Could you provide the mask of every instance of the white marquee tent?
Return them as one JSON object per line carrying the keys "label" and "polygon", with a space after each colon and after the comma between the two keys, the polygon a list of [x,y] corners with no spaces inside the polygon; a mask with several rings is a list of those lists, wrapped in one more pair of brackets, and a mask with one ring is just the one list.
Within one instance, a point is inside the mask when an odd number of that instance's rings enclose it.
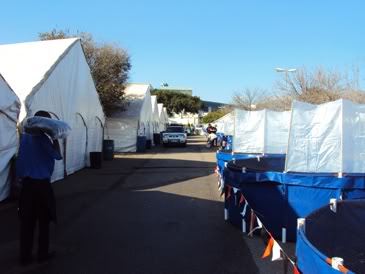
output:
{"label": "white marquee tent", "polygon": [[148,84],[130,84],[126,86],[125,93],[125,104],[122,110],[107,117],[106,122],[105,137],[114,140],[115,152],[136,152],[137,148],[137,136],[146,136],[147,139],[152,140],[153,129],[152,128],[152,106],[150,93],[152,89],[152,86]]}
{"label": "white marquee tent", "polygon": [[20,108],[20,100],[7,84],[0,74],[0,201],[1,201],[8,197],[10,190],[11,177],[10,170],[11,161],[12,157],[16,154],[17,150],[17,135],[16,130]]}
{"label": "white marquee tent", "polygon": [[278,112],[269,110],[253,111],[247,111],[236,109],[235,112],[235,125],[233,141],[233,152],[250,153],[275,154],[285,154],[287,149],[290,118],[290,112]]}
{"label": "white marquee tent", "polygon": [[167,109],[166,107],[163,107],[163,112],[164,120],[167,121],[166,124],[169,124],[169,118],[168,114]]}
{"label": "white marquee tent", "polygon": [[341,99],[340,100],[320,105],[313,105],[306,103],[294,101],[292,107],[292,116],[290,128],[288,150],[286,161],[286,170],[296,172],[364,173],[365,173],[365,105],[355,104],[349,101]]}
{"label": "white marquee tent", "polygon": [[166,126],[168,123],[168,118],[166,121],[166,116],[164,110],[163,104],[161,103],[159,103],[158,106],[158,110],[159,114],[160,124],[159,126],[160,132],[166,130]]}
{"label": "white marquee tent", "polygon": [[157,96],[153,95],[155,96],[151,96],[152,112],[152,117],[153,129],[153,133],[160,133],[161,130],[159,129],[160,125],[160,120],[158,107],[157,100]]}
{"label": "white marquee tent", "polygon": [[64,142],[60,142],[65,160],[56,162],[55,170],[52,181],[64,178],[64,173],[70,174],[84,167],[89,164],[89,152],[102,150],[102,128],[104,121],[104,114],[79,38],[13,44],[0,46],[0,72],[20,99],[21,103],[20,122],[26,117],[32,116],[39,110],[49,111],[53,116],[68,123],[73,130],[67,140],[65,156]]}
{"label": "white marquee tent", "polygon": [[217,131],[218,132],[223,133],[226,135],[233,135],[234,133],[234,121],[235,114],[234,116],[234,111],[233,111],[229,113],[217,120],[210,124],[216,125]]}

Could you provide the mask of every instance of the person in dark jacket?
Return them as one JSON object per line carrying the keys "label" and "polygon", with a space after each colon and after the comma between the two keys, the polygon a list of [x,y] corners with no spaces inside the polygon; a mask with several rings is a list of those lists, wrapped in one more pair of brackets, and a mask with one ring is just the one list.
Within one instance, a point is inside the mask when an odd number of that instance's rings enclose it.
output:
{"label": "person in dark jacket", "polygon": [[[43,262],[49,260],[53,254],[49,254],[49,226],[51,221],[56,222],[56,209],[55,198],[51,183],[51,177],[54,170],[55,160],[62,160],[58,140],[52,141],[46,134],[34,135],[23,133],[21,137],[16,166],[17,177],[21,179],[22,184],[19,200],[20,234],[20,264],[24,266],[32,263],[33,259],[32,255],[33,247],[33,242],[36,224],[38,225],[39,234],[38,241],[38,262]],[[43,111],[39,111],[33,116],[39,116],[51,118],[50,113]]]}

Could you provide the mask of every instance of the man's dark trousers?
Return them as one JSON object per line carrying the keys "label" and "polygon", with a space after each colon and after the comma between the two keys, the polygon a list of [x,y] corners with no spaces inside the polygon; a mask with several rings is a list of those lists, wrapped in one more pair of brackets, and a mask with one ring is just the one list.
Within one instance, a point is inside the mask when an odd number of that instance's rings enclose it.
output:
{"label": "man's dark trousers", "polygon": [[25,178],[23,181],[19,202],[20,228],[20,257],[21,263],[29,263],[32,259],[33,241],[36,224],[38,224],[39,235],[38,242],[38,260],[43,260],[47,259],[49,250],[49,225],[51,220],[55,221],[55,199],[52,187],[49,179],[44,180],[40,180],[29,178]]}

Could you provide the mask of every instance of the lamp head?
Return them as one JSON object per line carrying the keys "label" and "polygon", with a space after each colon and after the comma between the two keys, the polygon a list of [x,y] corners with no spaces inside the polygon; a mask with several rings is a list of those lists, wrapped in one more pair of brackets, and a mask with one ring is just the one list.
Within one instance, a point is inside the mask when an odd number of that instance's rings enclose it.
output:
{"label": "lamp head", "polygon": [[275,68],[276,72],[283,72],[286,71],[282,68]]}

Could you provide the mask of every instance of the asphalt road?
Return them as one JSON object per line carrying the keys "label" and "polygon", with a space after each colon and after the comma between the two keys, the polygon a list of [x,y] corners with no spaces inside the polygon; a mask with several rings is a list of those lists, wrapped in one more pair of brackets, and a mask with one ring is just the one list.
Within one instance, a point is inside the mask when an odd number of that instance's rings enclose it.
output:
{"label": "asphalt road", "polygon": [[103,168],[99,170],[84,169],[62,181],[54,183],[58,206],[59,222],[56,226],[52,226],[51,248],[56,251],[56,257],[49,263],[41,265],[35,264],[25,268],[17,267],[18,223],[16,215],[16,206],[14,202],[0,204],[0,273],[174,273],[280,273],[280,265],[262,261],[259,257],[265,248],[261,240],[244,238],[241,232],[223,220],[223,201],[219,194],[214,173],[215,163],[215,152],[204,147],[204,140],[200,137],[190,137],[187,148],[154,148],[146,154],[132,154],[118,155],[112,162],[104,162]]}

